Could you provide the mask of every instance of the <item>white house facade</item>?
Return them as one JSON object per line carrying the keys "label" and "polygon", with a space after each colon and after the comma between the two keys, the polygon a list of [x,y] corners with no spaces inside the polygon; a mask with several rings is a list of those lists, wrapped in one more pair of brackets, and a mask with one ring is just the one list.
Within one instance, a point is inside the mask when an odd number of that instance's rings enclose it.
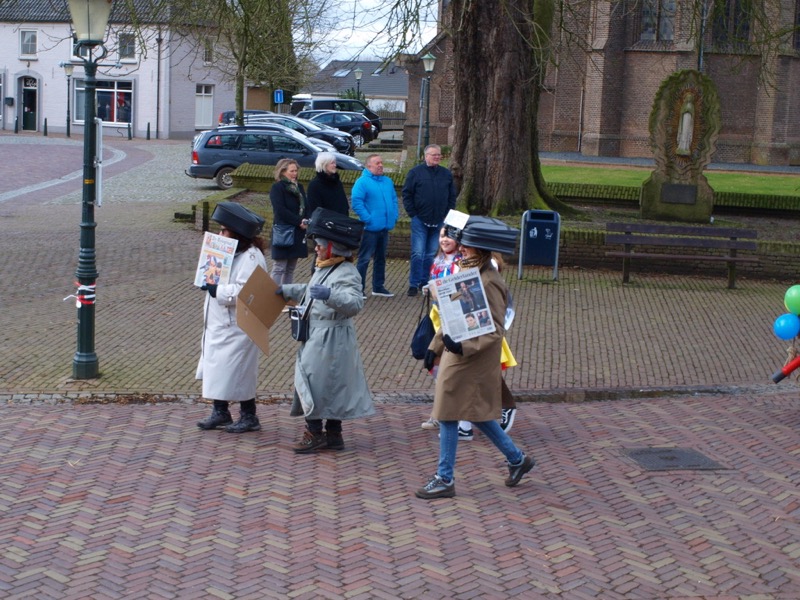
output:
{"label": "white house facade", "polygon": [[[196,131],[216,126],[218,113],[234,108],[234,89],[213,66],[213,50],[189,43],[158,23],[137,32],[127,27],[114,9],[106,41],[106,55],[98,61],[96,98],[97,116],[103,119],[103,136],[149,137],[164,139],[191,139]],[[0,3],[0,129],[19,131],[65,133],[70,131],[82,134],[85,118],[83,58],[74,54],[70,16],[64,2],[58,7],[46,0],[18,0]],[[64,65],[73,65],[72,75],[68,76]]]}

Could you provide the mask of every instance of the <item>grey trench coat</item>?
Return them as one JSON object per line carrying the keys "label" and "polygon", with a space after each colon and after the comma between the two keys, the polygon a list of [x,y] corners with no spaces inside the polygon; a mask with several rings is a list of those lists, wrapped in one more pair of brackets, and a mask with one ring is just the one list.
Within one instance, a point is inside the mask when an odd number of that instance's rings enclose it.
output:
{"label": "grey trench coat", "polygon": [[[356,338],[356,333],[352,318],[360,312],[364,304],[361,289],[361,277],[353,263],[345,261],[331,272],[332,267],[317,268],[308,285],[320,283],[332,289],[328,300],[314,300],[311,308],[309,338],[299,346],[296,357],[294,398],[290,412],[291,416],[304,416],[309,419],[327,419],[346,420],[369,416],[375,413],[372,397],[368,387]],[[306,289],[307,284],[283,284],[283,294],[286,299],[300,301]],[[307,297],[303,304],[309,303]]]}

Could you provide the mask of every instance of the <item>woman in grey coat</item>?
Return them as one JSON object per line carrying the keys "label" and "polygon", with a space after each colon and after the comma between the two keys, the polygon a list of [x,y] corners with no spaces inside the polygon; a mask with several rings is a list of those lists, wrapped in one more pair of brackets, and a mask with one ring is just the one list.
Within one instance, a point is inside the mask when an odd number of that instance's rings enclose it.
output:
{"label": "woman in grey coat", "polygon": [[311,304],[308,340],[298,347],[295,370],[295,392],[290,414],[305,417],[306,425],[302,439],[293,447],[296,453],[306,454],[326,450],[344,450],[341,421],[374,415],[374,407],[364,372],[352,318],[363,308],[364,300],[361,291],[361,278],[354,264],[351,250],[345,246],[316,236],[316,268],[309,284],[285,284],[277,290],[285,299],[299,302],[303,307]]}

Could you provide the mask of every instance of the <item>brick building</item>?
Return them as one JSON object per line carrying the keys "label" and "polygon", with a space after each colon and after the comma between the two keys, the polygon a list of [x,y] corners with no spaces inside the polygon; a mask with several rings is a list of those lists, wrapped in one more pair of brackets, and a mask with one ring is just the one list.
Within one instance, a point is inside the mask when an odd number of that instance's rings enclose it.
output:
{"label": "brick building", "polygon": [[[761,24],[742,10],[745,3],[727,0],[725,10],[710,14],[701,36],[696,15],[690,11],[703,5],[703,0],[626,0],[622,2],[591,2],[586,5],[584,28],[589,33],[582,43],[560,48],[556,65],[549,68],[538,112],[540,150],[556,152],[577,152],[590,156],[650,157],[648,121],[654,97],[662,81],[676,70],[701,68],[717,85],[721,104],[722,126],[713,161],[781,165],[800,165],[800,31],[800,0],[759,0],[771,20],[770,31],[786,31],[779,52],[764,58],[755,47],[739,41],[744,37],[754,38]],[[417,55],[404,57],[403,65],[409,70],[409,99],[405,132],[406,146],[414,146],[424,135],[426,109],[420,121],[420,88],[426,75],[419,57],[430,52],[438,58],[431,76],[429,126],[431,143],[448,144],[452,142],[453,88],[452,44],[443,27],[440,31]],[[440,0],[440,13],[447,19],[449,1]],[[704,44],[694,43],[699,36]]]}

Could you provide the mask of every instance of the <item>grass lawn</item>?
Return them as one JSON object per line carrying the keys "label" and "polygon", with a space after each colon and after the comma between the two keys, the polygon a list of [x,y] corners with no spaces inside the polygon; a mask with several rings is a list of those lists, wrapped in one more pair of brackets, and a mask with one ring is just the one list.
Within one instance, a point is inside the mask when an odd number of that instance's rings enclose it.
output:
{"label": "grass lawn", "polygon": [[[800,176],[777,174],[761,174],[706,171],[705,174],[712,188],[716,191],[788,196],[800,196]],[[542,170],[546,181],[561,183],[590,183],[600,185],[640,186],[653,169],[632,167],[628,168],[618,168],[578,166],[542,165]]]}

